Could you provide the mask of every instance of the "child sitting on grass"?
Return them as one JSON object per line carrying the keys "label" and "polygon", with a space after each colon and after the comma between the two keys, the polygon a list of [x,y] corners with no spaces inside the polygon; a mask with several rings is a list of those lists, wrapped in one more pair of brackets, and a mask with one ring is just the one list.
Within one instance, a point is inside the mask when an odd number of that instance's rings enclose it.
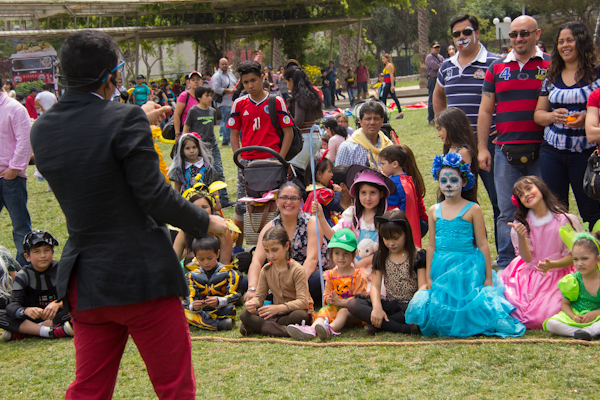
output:
{"label": "child sitting on grass", "polygon": [[241,277],[232,264],[224,265],[218,262],[220,251],[220,244],[219,239],[213,236],[208,236],[201,239],[195,239],[192,243],[192,250],[196,257],[191,262],[198,267],[186,275],[190,292],[189,296],[184,303],[186,317],[190,325],[207,330],[231,330],[236,314],[235,302],[241,298],[241,294],[238,290]]}
{"label": "child sitting on grass", "polygon": [[[241,322],[240,333],[245,336],[256,332],[266,336],[272,336],[289,337],[285,327],[291,324],[312,323],[313,300],[310,295],[305,271],[302,265],[291,258],[291,244],[288,234],[283,226],[276,226],[267,230],[263,237],[264,250],[269,262],[263,266],[260,272],[255,296],[244,304],[246,309],[240,315]],[[265,301],[270,290],[273,296],[273,302]]]}
{"label": "child sitting on grass", "polygon": [[363,277],[362,272],[353,266],[353,261],[356,253],[357,241],[355,234],[349,229],[341,229],[335,233],[328,245],[330,253],[330,259],[337,265],[331,270],[324,272],[325,284],[325,291],[323,295],[323,301],[324,307],[319,310],[315,317],[315,321],[311,326],[294,324],[287,327],[287,331],[290,336],[299,340],[312,340],[318,335],[321,340],[327,340],[332,335],[341,335],[337,332],[349,322],[362,323],[348,312],[346,305],[356,294],[366,294],[367,280]]}
{"label": "child sitting on grass", "polygon": [[5,311],[0,311],[0,324],[5,330],[2,334],[2,340],[7,342],[13,339],[23,338],[27,335],[34,335],[52,339],[74,335],[70,322],[69,314],[63,309],[63,302],[57,299],[56,278],[58,262],[53,261],[54,247],[58,245],[57,241],[49,232],[37,230],[25,235],[23,246],[25,259],[31,264],[23,267],[17,274],[15,278],[11,297]]}

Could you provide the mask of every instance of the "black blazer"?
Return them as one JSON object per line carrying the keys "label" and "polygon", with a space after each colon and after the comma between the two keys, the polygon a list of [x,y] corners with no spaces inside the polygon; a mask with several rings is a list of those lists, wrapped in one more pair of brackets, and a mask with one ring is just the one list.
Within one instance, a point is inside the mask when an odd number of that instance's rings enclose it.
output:
{"label": "black blazer", "polygon": [[207,213],[181,197],[166,181],[160,170],[147,117],[140,107],[101,99],[90,92],[67,91],[57,103],[37,120],[31,132],[31,143],[35,153],[37,167],[48,181],[66,217],[69,238],[64,247],[58,270],[57,286],[59,298],[65,298],[71,274],[75,273],[77,281],[77,310],[83,310],[105,306],[130,304],[166,296],[187,296],[188,290],[165,223],[170,223],[197,237],[206,234],[209,221]]}

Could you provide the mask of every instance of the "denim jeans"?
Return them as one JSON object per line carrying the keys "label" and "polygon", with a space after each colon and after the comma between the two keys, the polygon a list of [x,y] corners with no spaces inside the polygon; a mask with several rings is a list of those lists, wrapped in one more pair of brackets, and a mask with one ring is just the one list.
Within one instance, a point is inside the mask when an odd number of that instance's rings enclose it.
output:
{"label": "denim jeans", "polygon": [[428,82],[427,85],[429,98],[428,99],[428,122],[431,122],[434,118],[435,117],[433,107],[433,103],[432,99],[437,79],[438,78],[428,78]]}
{"label": "denim jeans", "polygon": [[[496,249],[498,252],[498,231],[497,227],[500,210],[498,206],[498,202],[494,176],[495,145],[493,141],[496,137],[495,135],[488,138],[488,150],[491,156],[491,167],[489,172],[484,170],[479,169],[479,175],[487,192],[493,210],[494,220],[494,234]],[[477,160],[473,161],[477,163]]]}
{"label": "denim jeans", "polygon": [[312,145],[312,149],[310,148],[309,137],[310,133],[303,133],[303,141],[304,139],[302,150],[293,158],[288,162],[299,168],[306,169],[310,161],[310,157],[314,155],[321,146],[320,134],[320,130],[316,130],[313,134]]}
{"label": "denim jeans", "polygon": [[230,129],[226,126],[229,119],[230,118],[231,108],[230,106],[220,106],[219,109],[221,112],[221,118],[219,134],[223,137],[222,142],[227,145],[230,141]]}
{"label": "denim jeans", "polygon": [[581,153],[564,150],[558,150],[546,142],[543,142],[540,153],[540,159],[542,171],[542,177],[549,188],[554,194],[568,209],[569,207],[569,183],[574,194],[575,198],[582,220],[589,223],[589,229],[591,230],[596,221],[600,219],[600,203],[596,200],[592,199],[586,195],[583,189],[583,178],[587,165],[587,160],[595,149],[588,149]]}
{"label": "denim jeans", "polygon": [[[213,159],[213,166],[216,172],[218,180],[225,182],[224,172],[222,160],[220,151],[217,140],[214,139],[210,142],[203,142],[207,149],[212,155]],[[224,188],[219,191],[219,196],[221,204],[226,204],[229,200],[227,189]]]}
{"label": "denim jeans", "polygon": [[13,225],[13,240],[17,251],[16,260],[22,265],[28,264],[23,255],[23,244],[24,236],[28,234],[32,230],[30,216],[27,207],[27,198],[26,179],[17,175],[15,179],[9,180],[2,178],[0,181],[0,212],[5,206],[8,211]]}
{"label": "denim jeans", "polygon": [[505,156],[500,149],[502,146],[496,145],[495,151],[494,168],[495,184],[500,212],[497,224],[498,248],[498,269],[502,270],[514,259],[515,254],[510,235],[510,227],[508,223],[514,221],[514,213],[517,208],[513,205],[511,200],[513,185],[521,176],[530,175],[541,177],[541,164],[539,159],[526,166],[516,166],[509,164]]}
{"label": "denim jeans", "polygon": [[350,103],[350,106],[353,107],[355,98],[355,88],[347,88],[347,91]]}
{"label": "denim jeans", "polygon": [[332,94],[328,87],[324,86],[323,85],[322,90],[324,101],[324,108],[328,108],[332,107],[332,98],[331,100]]}

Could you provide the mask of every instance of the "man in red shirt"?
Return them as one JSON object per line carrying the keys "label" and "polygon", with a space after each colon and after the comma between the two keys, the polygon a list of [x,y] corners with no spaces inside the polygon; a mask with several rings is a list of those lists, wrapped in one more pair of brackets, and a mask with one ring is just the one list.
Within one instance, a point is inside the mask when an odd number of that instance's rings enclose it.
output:
{"label": "man in red shirt", "polygon": [[357,86],[356,84],[357,96],[356,101],[361,101],[361,93],[364,101],[368,96],[368,90],[369,72],[362,59],[358,60],[358,67],[355,69],[354,74],[356,78]]}
{"label": "man in red shirt", "polygon": [[[261,75],[261,65],[255,61],[244,61],[238,68],[238,72],[245,90],[248,94],[240,97],[233,103],[227,127],[231,129],[230,141],[233,153],[241,147],[252,146],[264,146],[272,149],[280,154],[284,158],[288,151],[293,138],[293,120],[289,114],[284,99],[278,96],[275,102],[278,120],[283,132],[283,140],[281,140],[276,128],[272,125],[268,108],[269,93],[263,90]],[[269,153],[257,151],[251,151],[240,154],[239,160],[242,165],[246,165],[254,160],[273,158]],[[243,215],[246,211],[245,204],[238,202],[235,207],[235,222],[243,232]],[[246,192],[242,172],[238,168],[238,179],[237,198],[239,199],[246,196]],[[237,242],[238,247],[242,245],[244,235],[240,235]],[[240,147],[240,130],[242,134]]]}
{"label": "man in red shirt", "polygon": [[25,106],[29,115],[30,118],[34,119],[34,120],[38,118],[38,115],[37,110],[35,104],[35,100],[37,93],[38,95],[38,91],[35,87],[30,89],[30,93],[27,97],[26,99]]}

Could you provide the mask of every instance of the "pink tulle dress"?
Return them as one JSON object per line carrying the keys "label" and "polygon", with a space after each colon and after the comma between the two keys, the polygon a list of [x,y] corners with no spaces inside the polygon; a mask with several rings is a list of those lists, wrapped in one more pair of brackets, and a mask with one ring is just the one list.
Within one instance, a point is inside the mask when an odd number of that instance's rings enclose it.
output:
{"label": "pink tulle dress", "polygon": [[[532,261],[527,263],[520,257],[518,235],[515,230],[511,228],[511,238],[517,257],[499,274],[506,287],[504,294],[506,299],[517,308],[511,315],[515,317],[529,329],[543,329],[542,325],[544,321],[560,311],[562,295],[558,287],[558,282],[566,275],[576,271],[573,266],[548,270],[545,276],[534,268],[541,261],[548,260],[557,260],[571,253],[559,236],[559,228],[570,223],[565,215],[548,213],[544,218],[537,218],[530,210],[526,219],[530,228],[527,242],[532,254]],[[577,217],[566,213],[576,231],[581,231],[581,225]]]}

